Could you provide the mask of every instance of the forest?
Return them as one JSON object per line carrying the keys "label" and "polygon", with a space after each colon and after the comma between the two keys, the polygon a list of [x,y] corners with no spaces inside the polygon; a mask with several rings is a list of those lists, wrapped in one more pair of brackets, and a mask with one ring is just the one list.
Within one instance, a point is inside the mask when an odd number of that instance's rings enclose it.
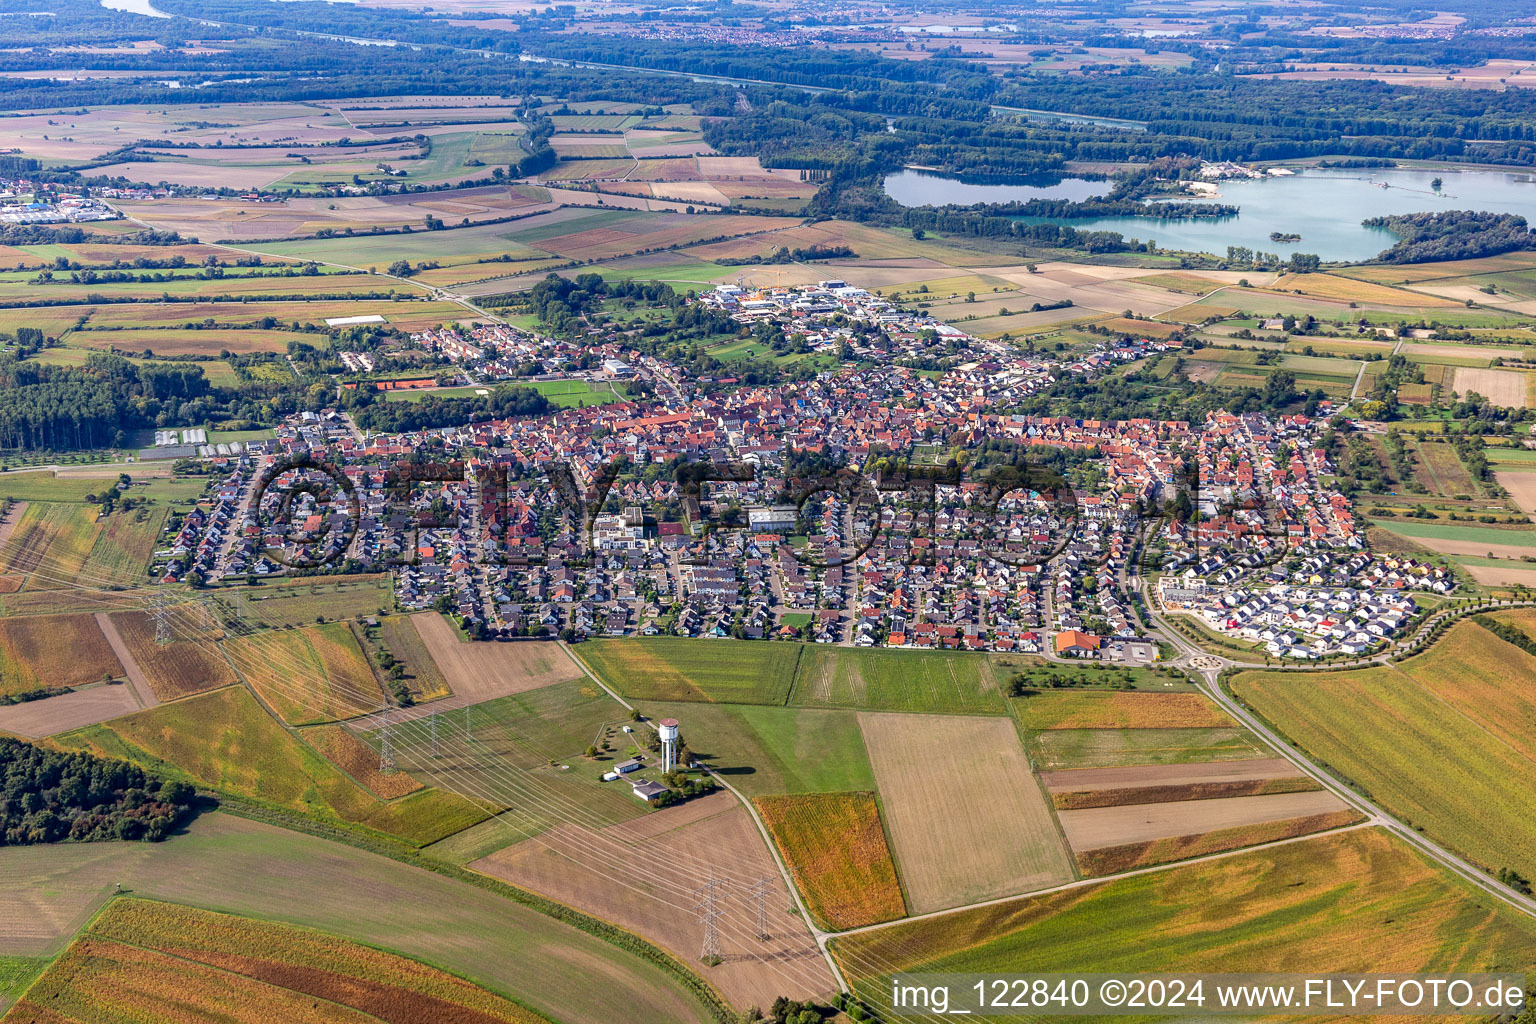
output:
{"label": "forest", "polygon": [[158,425],[162,413],[173,422],[199,422],[211,408],[210,391],[202,368],[190,363],[146,363],[138,366],[121,357],[98,353],[89,355],[82,367],[60,366],[19,361],[14,351],[0,355],[0,446],[21,449],[77,449],[124,445],[128,430]]}
{"label": "forest", "polygon": [[70,841],[135,840],[159,841],[167,836],[189,815],[196,796],[192,787],[183,782],[162,780],[127,762],[100,758],[88,753],[66,753],[47,750],[12,738],[0,737],[0,846]]}
{"label": "forest", "polygon": [[359,426],[369,432],[399,433],[523,416],[541,415],[553,409],[545,397],[531,388],[502,384],[488,395],[462,398],[442,398],[429,395],[418,401],[388,402],[382,394],[363,389],[344,393],[349,397],[344,403]]}
{"label": "forest", "polygon": [[1385,228],[1401,236],[1398,242],[1380,254],[1378,259],[1385,263],[1403,264],[1468,259],[1515,251],[1536,249],[1536,234],[1529,230],[1525,218],[1517,215],[1470,211],[1443,211],[1437,212],[1374,217],[1363,221],[1363,226]]}

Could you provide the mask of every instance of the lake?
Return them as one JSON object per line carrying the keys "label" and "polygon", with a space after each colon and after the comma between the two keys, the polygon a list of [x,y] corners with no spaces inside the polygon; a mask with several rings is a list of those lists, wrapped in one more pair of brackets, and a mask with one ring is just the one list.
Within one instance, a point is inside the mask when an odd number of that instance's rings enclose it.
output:
{"label": "lake", "polygon": [[[1075,219],[1023,218],[1030,223],[1055,222],[1086,230],[1116,231],[1128,238],[1157,241],[1158,247],[1224,254],[1229,245],[1288,255],[1294,252],[1313,253],[1328,261],[1358,261],[1372,258],[1398,240],[1391,231],[1364,228],[1360,221],[1373,216],[1452,210],[1468,210],[1519,214],[1536,224],[1536,176],[1526,172],[1383,169],[1304,169],[1294,176],[1219,182],[1220,198],[1208,200],[1240,207],[1238,216],[1213,220],[1173,220],[1150,217],[1115,217]],[[1302,239],[1294,243],[1271,242],[1270,232],[1299,234]],[[1443,189],[1436,195],[1431,183],[1436,176],[1443,179]],[[1013,196],[973,201],[1012,201]]]}
{"label": "lake", "polygon": [[154,8],[150,0],[101,0],[101,5],[106,8],[131,13],[160,18],[169,18],[169,15]]}
{"label": "lake", "polygon": [[900,204],[910,207],[947,204],[968,205],[979,203],[1025,201],[1032,199],[1061,199],[1077,201],[1107,194],[1113,186],[1112,181],[1077,178],[1019,178],[1015,183],[992,184],[973,183],[951,176],[935,174],[913,169],[907,169],[884,178],[884,191]]}

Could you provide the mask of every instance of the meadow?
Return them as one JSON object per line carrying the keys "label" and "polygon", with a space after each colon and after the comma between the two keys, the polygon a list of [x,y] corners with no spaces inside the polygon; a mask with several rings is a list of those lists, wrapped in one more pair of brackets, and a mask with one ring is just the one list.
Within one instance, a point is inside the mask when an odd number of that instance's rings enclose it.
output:
{"label": "meadow", "polygon": [[15,1006],[7,1019],[57,1024],[158,1015],[172,1002],[180,1014],[214,1015],[233,1024],[255,1024],[275,1018],[305,1024],[406,1014],[424,1019],[445,1016],[487,1024],[539,1024],[547,1019],[513,1002],[448,973],[398,955],[310,930],[144,899],[128,898],[113,900]]}
{"label": "meadow", "polygon": [[822,706],[912,712],[968,714],[1006,713],[1006,704],[997,685],[1000,668],[992,655],[971,652],[917,651],[830,647],[816,645],[804,647],[790,702],[800,706]]}
{"label": "meadow", "polygon": [[1267,971],[1281,964],[1294,971],[1400,972],[1505,969],[1523,971],[1536,959],[1536,922],[1491,901],[1380,830],[1361,829],[1089,886],[832,939],[831,949],[859,993],[881,1009],[891,973],[914,971],[955,972],[1069,971],[1074,972]]}
{"label": "meadow", "polygon": [[786,861],[814,919],[823,928],[838,930],[904,917],[905,906],[873,793],[854,792],[759,797],[755,804]]}
{"label": "meadow", "polygon": [[[0,873],[0,918],[34,924],[24,939],[16,929],[5,952],[40,957],[65,941],[109,898],[114,881],[126,881],[136,895],[318,930],[346,940],[399,951],[510,997],[563,1024],[609,1024],[623,1018],[705,1024],[714,1019],[665,971],[627,951],[519,903],[466,883],[348,846],[218,812],[202,815],[171,841],[157,844],[119,843],[21,847],[4,850],[6,872]],[[599,986],[590,983],[594,973],[608,980]]]}
{"label": "meadow", "polygon": [[574,646],[571,651],[597,675],[626,697],[640,700],[717,702],[782,705],[788,699],[803,645],[727,639],[699,640],[680,637],[653,637],[645,638],[593,640]]}
{"label": "meadow", "polygon": [[462,797],[428,788],[393,802],[381,802],[269,717],[243,687],[234,686],[168,704],[56,737],[55,742],[67,749],[87,749],[104,756],[122,758],[174,777],[249,801],[309,815],[323,822],[342,823],[424,845],[476,823],[493,813]]}
{"label": "meadow", "polygon": [[295,627],[315,622],[318,616],[328,619],[354,619],[376,614],[392,605],[392,582],[387,574],[260,582],[253,586],[228,586],[212,591],[212,606],[223,621],[242,623],[245,628]]}
{"label": "meadow", "polygon": [[1526,724],[1536,718],[1536,658],[1493,635],[1475,622],[1459,622],[1424,653],[1394,665],[1346,671],[1297,674],[1247,672],[1233,678],[1230,689],[1310,755],[1396,815],[1492,871],[1508,866],[1528,877],[1536,876],[1536,832],[1525,810],[1536,799],[1536,749]]}

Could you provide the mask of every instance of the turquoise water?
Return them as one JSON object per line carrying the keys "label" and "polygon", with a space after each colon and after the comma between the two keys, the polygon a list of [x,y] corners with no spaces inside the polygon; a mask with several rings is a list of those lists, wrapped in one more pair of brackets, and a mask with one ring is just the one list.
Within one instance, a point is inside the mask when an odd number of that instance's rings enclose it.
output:
{"label": "turquoise water", "polygon": [[[1393,169],[1307,169],[1291,177],[1219,182],[1219,202],[1240,207],[1238,216],[1213,220],[1171,220],[1152,217],[1116,217],[1076,219],[1024,218],[1030,223],[1055,222],[1086,230],[1116,231],[1128,238],[1154,241],[1162,248],[1225,254],[1228,245],[1288,255],[1294,252],[1311,253],[1330,261],[1356,261],[1372,258],[1397,240],[1391,231],[1364,228],[1360,221],[1373,216],[1452,210],[1469,210],[1519,214],[1536,225],[1536,177],[1528,172],[1472,171],[1428,171]],[[1270,232],[1300,234],[1298,243],[1276,243],[1269,239]],[[1431,185],[1436,176],[1444,181],[1438,195]]]}
{"label": "turquoise water", "polygon": [[953,177],[908,169],[884,178],[884,191],[899,203],[910,207],[947,204],[970,205],[979,203],[1025,201],[1036,198],[1078,201],[1106,194],[1114,186],[1111,181],[1076,178],[1030,180],[1021,178],[1018,183],[1002,184],[972,183]]}

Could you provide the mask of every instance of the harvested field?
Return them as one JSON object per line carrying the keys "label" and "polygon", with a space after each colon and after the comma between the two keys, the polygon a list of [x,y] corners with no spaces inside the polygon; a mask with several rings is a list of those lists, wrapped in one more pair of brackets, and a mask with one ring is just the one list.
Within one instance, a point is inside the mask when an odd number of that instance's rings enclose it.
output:
{"label": "harvested field", "polygon": [[89,612],[75,615],[54,616],[0,617],[0,695],[10,695],[43,688],[72,687],[124,676],[124,668]]}
{"label": "harvested field", "polygon": [[[546,895],[640,934],[688,964],[696,962],[703,929],[689,903],[676,894],[696,888],[712,866],[722,876],[754,882],[763,876],[774,880],[769,897],[768,942],[758,941],[755,910],[748,900],[724,900],[719,932],[723,961],[703,974],[734,1006],[769,1005],[776,996],[825,998],[836,986],[802,920],[782,910],[787,897],[778,886],[778,871],[746,809],[724,792],[644,815],[635,821],[599,829],[562,823],[536,839],[516,844],[472,863],[471,868]],[[614,871],[615,857],[633,863],[636,871]],[[659,842],[667,844],[667,857],[651,853]]]}
{"label": "harvested field", "polygon": [[593,640],[579,645],[572,650],[598,677],[627,697],[646,700],[745,703],[783,705],[790,692],[804,645],[727,639],[699,640],[676,637]]}
{"label": "harvested field", "polygon": [[1495,405],[1508,408],[1525,408],[1527,403],[1527,375],[1521,372],[1493,369],[1479,369],[1467,367],[1456,367],[1452,387],[1458,395],[1464,396],[1472,392],[1482,395]]}
{"label": "harvested field", "polygon": [[1247,761],[1137,766],[1117,768],[1095,768],[1041,772],[1041,779],[1050,792],[1081,791],[1147,786],[1177,786],[1270,779],[1295,775],[1294,765],[1282,758],[1255,758]]}
{"label": "harvested field", "polygon": [[1204,694],[1187,692],[1175,693],[1063,690],[1046,690],[1014,702],[1022,724],[1029,730],[1065,729],[1229,728],[1233,722]]}
{"label": "harvested field", "polygon": [[1377,284],[1321,273],[1286,274],[1271,287],[1275,291],[1299,291],[1306,295],[1327,299],[1362,302],[1378,306],[1417,307],[1451,306],[1457,304],[1447,300]]}
{"label": "harvested field", "polygon": [[904,917],[905,907],[873,793],[829,793],[757,798],[756,805],[801,890],[811,914],[822,928],[838,930]]}
{"label": "harvested field", "polygon": [[78,690],[46,699],[0,707],[0,731],[24,738],[34,739],[70,731],[109,720],[141,710],[129,685],[101,685]]}
{"label": "harvested field", "polygon": [[393,799],[410,794],[425,787],[405,772],[397,771],[387,774],[379,772],[379,755],[377,751],[360,740],[344,727],[336,725],[324,725],[302,731],[303,738],[325,758],[375,795],[383,799]]}
{"label": "harvested field", "polygon": [[1501,469],[1494,472],[1495,482],[1507,492],[1518,507],[1529,516],[1536,516],[1536,472],[1513,469]]}
{"label": "harvested field", "polygon": [[1217,830],[1198,834],[1082,851],[1075,856],[1080,873],[1086,877],[1096,877],[1278,841],[1355,824],[1361,820],[1361,816],[1350,808],[1332,812]]}
{"label": "harvested field", "polygon": [[1174,325],[1150,321],[1133,320],[1120,317],[1115,317],[1102,321],[1099,325],[1109,330],[1139,337],[1145,337],[1158,339],[1170,337],[1180,329],[1182,325]]}
{"label": "harvested field", "polygon": [[535,642],[503,643],[462,641],[452,626],[439,614],[412,616],[411,622],[456,698],[465,703],[475,703],[579,678],[581,671],[556,644]]}
{"label": "harvested field", "polygon": [[230,660],[276,714],[290,725],[306,725],[354,717],[375,711],[385,704],[383,692],[347,623],[325,623],[289,630],[271,631],[225,640],[223,647]]}
{"label": "harvested field", "polygon": [[1071,869],[1049,808],[1029,768],[1012,723],[1002,718],[923,716],[863,713],[858,715],[881,798],[883,812],[911,912],[922,913],[1050,885],[1071,878]]}
{"label": "harvested field", "polygon": [[1463,565],[1462,568],[1477,582],[1486,586],[1523,586],[1536,588],[1536,568],[1518,568],[1519,563],[1511,563],[1511,567],[1474,565]]}
{"label": "harvested field", "polygon": [[1294,775],[1275,778],[1113,788],[1102,787],[1085,790],[1061,790],[1052,792],[1052,804],[1059,810],[1077,810],[1124,806],[1285,794],[1318,790],[1318,784],[1310,778]]}
{"label": "harvested field", "polygon": [[157,644],[155,627],[147,612],[115,612],[111,618],[131,657],[143,674],[158,699],[167,701],[227,685],[238,680],[215,642],[224,633],[199,604],[174,606],[170,612],[171,642]]}
{"label": "harvested field", "polygon": [[172,842],[71,844],[8,848],[0,884],[0,918],[9,924],[0,940],[0,952],[39,955],[55,952],[109,899],[115,881],[130,882],[136,896],[198,906],[309,928],[376,947],[385,946],[480,981],[566,1024],[609,1024],[622,1019],[700,1024],[714,1020],[666,973],[629,952],[504,897],[437,874],[341,844],[220,813],[203,814]]}
{"label": "harvested field", "polygon": [[403,957],[306,929],[242,918],[170,904],[132,898],[115,900],[29,990],[8,1016],[19,1021],[58,1024],[161,1014],[172,1003],[182,1015],[215,1016],[232,1024],[257,1024],[276,1018],[296,1024],[384,1019],[464,1022],[468,1024],[536,1024],[546,1019],[456,976]]}
{"label": "harvested field", "polygon": [[856,990],[884,1008],[890,973],[914,971],[955,972],[1273,971],[1280,963],[1297,972],[1362,971],[1477,970],[1496,963],[1518,970],[1536,960],[1536,922],[1495,902],[1380,829],[1357,829],[1039,897],[1033,897],[832,940],[832,949]]}
{"label": "harvested field", "polygon": [[1057,729],[1033,733],[1028,740],[1032,765],[1041,770],[1236,761],[1267,756],[1257,739],[1243,729],[1231,727],[1202,729]]}
{"label": "harvested field", "polygon": [[314,335],[280,330],[246,329],[210,329],[180,330],[172,328],[96,329],[71,333],[68,340],[71,346],[101,351],[140,353],[148,351],[159,356],[184,356],[189,355],[218,356],[223,350],[238,354],[256,352],[284,352],[291,341],[324,345],[324,339]]}
{"label": "harvested field", "polygon": [[163,774],[259,803],[310,815],[323,822],[354,825],[422,846],[474,824],[502,808],[487,808],[462,797],[429,788],[388,803],[381,802],[273,720],[243,687],[232,686],[55,737],[55,742],[65,749],[86,749],[104,756],[124,758]]}
{"label": "harvested field", "polygon": [[1336,796],[1325,791],[1263,795],[1060,811],[1058,817],[1069,844],[1076,851],[1189,835],[1298,817],[1329,813],[1342,809],[1344,805]]}

